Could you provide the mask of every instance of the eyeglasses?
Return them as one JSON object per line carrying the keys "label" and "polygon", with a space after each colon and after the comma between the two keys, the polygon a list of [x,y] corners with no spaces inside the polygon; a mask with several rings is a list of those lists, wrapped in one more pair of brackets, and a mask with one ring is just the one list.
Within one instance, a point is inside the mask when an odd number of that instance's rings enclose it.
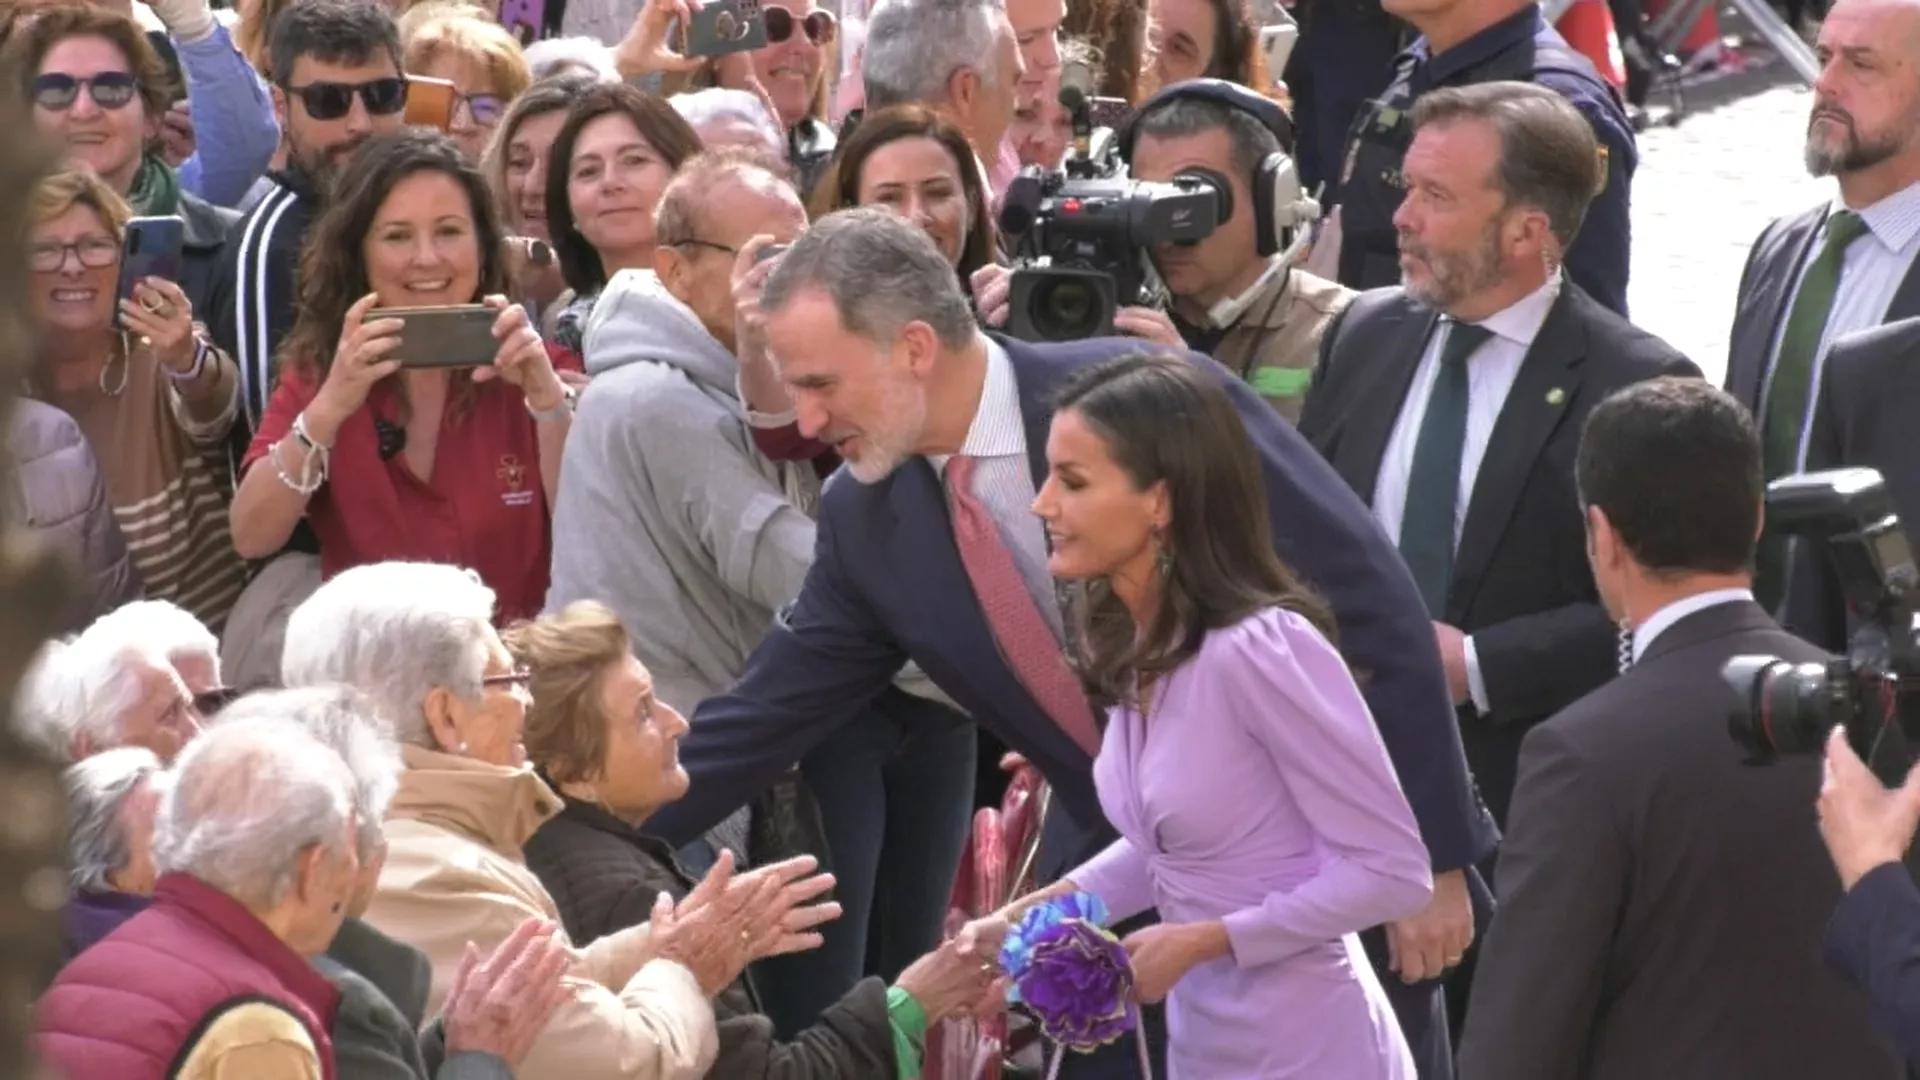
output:
{"label": "eyeglasses", "polygon": [[102,236],[89,236],[73,243],[36,243],[30,247],[30,266],[37,273],[54,273],[59,271],[66,265],[68,253],[72,253],[83,268],[100,269],[115,265],[119,260],[120,248],[117,242]]}
{"label": "eyeglasses", "polygon": [[357,94],[370,115],[391,115],[404,109],[407,97],[407,84],[403,78],[393,77],[358,83],[316,82],[299,87],[285,86],[286,92],[299,96],[307,114],[314,120],[329,121],[340,119],[350,113],[353,97]]}
{"label": "eyeglasses", "polygon": [[50,111],[66,111],[74,105],[82,88],[86,89],[95,105],[106,110],[118,110],[128,105],[135,97],[138,87],[136,78],[128,72],[103,72],[87,78],[80,78],[62,73],[48,73],[37,76],[31,83],[32,100],[40,107]]}
{"label": "eyeglasses", "polygon": [[832,14],[824,10],[814,10],[798,21],[788,9],[768,5],[762,12],[769,44],[785,43],[792,35],[797,22],[811,42],[816,45],[824,45],[835,39],[837,21]]}
{"label": "eyeglasses", "polygon": [[513,672],[483,676],[482,681],[483,687],[491,689],[503,688],[510,689],[525,689],[531,681],[532,675],[530,671],[520,670]]}
{"label": "eyeglasses", "polygon": [[490,93],[470,94],[455,93],[456,109],[461,105],[465,105],[474,124],[481,127],[496,127],[504,115],[505,103],[501,97]]}
{"label": "eyeglasses", "polygon": [[668,247],[695,247],[708,249],[731,255],[738,255],[738,248],[706,240],[694,238],[670,242],[664,245]]}
{"label": "eyeglasses", "polygon": [[240,690],[232,687],[217,687],[194,695],[192,701],[195,711],[204,716],[213,716],[240,696]]}

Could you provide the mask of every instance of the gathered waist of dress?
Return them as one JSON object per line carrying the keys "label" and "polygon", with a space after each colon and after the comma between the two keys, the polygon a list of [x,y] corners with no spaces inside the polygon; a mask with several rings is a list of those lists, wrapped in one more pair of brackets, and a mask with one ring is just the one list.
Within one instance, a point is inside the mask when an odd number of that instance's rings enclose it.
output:
{"label": "gathered waist of dress", "polygon": [[1277,859],[1269,859],[1257,865],[1238,859],[1191,859],[1158,852],[1147,852],[1147,861],[1153,877],[1155,900],[1164,920],[1179,921],[1219,918],[1235,911],[1262,903],[1272,894],[1290,892],[1315,878],[1332,860],[1326,852],[1314,851]]}

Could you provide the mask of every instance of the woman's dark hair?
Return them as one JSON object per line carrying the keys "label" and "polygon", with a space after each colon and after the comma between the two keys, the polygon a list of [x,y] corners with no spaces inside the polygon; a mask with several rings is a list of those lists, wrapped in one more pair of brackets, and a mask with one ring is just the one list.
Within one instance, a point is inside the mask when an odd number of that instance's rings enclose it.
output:
{"label": "woman's dark hair", "polygon": [[576,229],[569,196],[571,162],[580,134],[589,123],[609,114],[625,115],[655,152],[674,170],[703,148],[696,132],[665,100],[623,83],[597,82],[574,100],[554,143],[549,159],[546,197],[549,234],[565,282],[581,296],[597,293],[606,283],[608,275],[597,250]]}
{"label": "woman's dark hair", "polygon": [[[424,128],[407,128],[371,139],[335,181],[331,200],[306,237],[299,269],[299,291],[295,324],[278,352],[281,366],[320,383],[333,361],[345,315],[352,305],[371,291],[364,256],[364,244],[379,211],[397,185],[414,174],[432,171],[452,178],[466,195],[481,259],[477,287],[469,302],[508,291],[504,238],[491,193],[477,167],[468,162],[456,144],[445,134]],[[467,401],[474,384],[459,379],[456,404]]]}
{"label": "woman's dark hair", "polygon": [[1074,605],[1080,626],[1079,666],[1088,693],[1100,705],[1136,701],[1136,692],[1195,656],[1207,632],[1228,627],[1261,610],[1277,607],[1302,615],[1331,640],[1335,629],[1330,611],[1274,553],[1261,468],[1242,420],[1216,377],[1181,359],[1146,352],[1123,356],[1074,374],[1060,390],[1055,409],[1075,412],[1102,441],[1115,462],[1139,490],[1164,482],[1172,516],[1163,543],[1168,557],[1163,599],[1149,626],[1138,631],[1129,612],[1104,579],[1086,583]]}
{"label": "woman's dark hair", "polygon": [[509,219],[506,190],[506,175],[508,150],[520,127],[529,119],[550,113],[565,111],[588,90],[600,82],[596,75],[560,74],[537,80],[511,102],[498,124],[481,163],[481,168],[494,194],[496,209],[503,223]]}
{"label": "woman's dark hair", "polygon": [[924,138],[938,142],[953,158],[971,220],[956,269],[963,283],[969,282],[974,271],[994,261],[996,244],[990,200],[970,143],[955,124],[931,109],[913,103],[888,107],[865,116],[838,147],[812,194],[809,210],[815,220],[835,211],[859,205],[859,182],[867,159],[884,146],[903,139]]}

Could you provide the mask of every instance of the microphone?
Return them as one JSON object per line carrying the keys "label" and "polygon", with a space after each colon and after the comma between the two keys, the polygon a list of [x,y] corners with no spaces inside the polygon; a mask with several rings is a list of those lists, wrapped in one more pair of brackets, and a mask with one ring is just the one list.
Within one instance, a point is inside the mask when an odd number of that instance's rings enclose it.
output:
{"label": "microphone", "polygon": [[1089,65],[1077,60],[1065,63],[1061,68],[1060,85],[1057,100],[1070,113],[1090,102],[1095,95],[1097,87],[1097,75]]}

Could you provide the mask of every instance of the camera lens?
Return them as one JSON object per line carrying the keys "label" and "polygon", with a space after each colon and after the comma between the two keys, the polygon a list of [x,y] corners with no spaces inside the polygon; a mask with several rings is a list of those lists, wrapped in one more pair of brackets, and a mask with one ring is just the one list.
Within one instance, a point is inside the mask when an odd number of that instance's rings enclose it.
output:
{"label": "camera lens", "polygon": [[1031,302],[1032,324],[1046,341],[1077,340],[1100,335],[1103,303],[1098,290],[1086,279],[1051,279],[1034,291]]}
{"label": "camera lens", "polygon": [[1826,666],[1820,663],[1794,664],[1776,657],[1739,656],[1723,665],[1722,677],[1740,696],[1741,706],[1729,715],[1729,731],[1734,741],[1763,760],[1783,755],[1819,753],[1831,728],[1845,719],[1849,704],[1843,682],[1837,693]]}

